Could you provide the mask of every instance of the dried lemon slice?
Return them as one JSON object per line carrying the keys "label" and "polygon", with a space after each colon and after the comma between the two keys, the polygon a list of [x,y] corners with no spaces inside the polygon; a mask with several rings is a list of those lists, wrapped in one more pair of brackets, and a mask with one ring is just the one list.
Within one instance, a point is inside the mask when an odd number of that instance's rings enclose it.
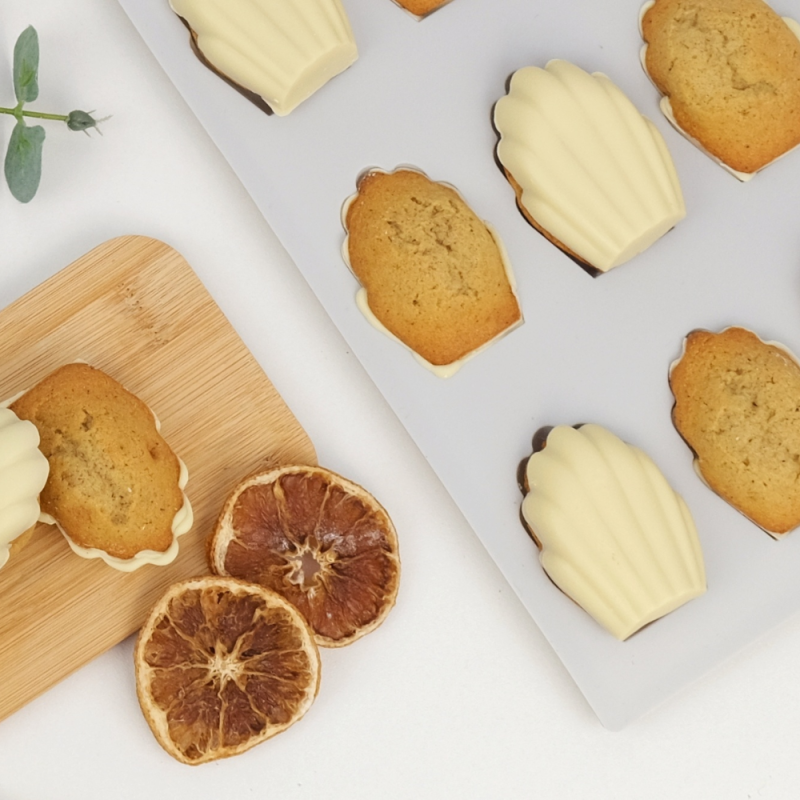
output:
{"label": "dried lemon slice", "polygon": [[400,566],[396,531],[386,511],[366,490],[325,468],[291,464],[249,477],[236,487],[224,505],[208,546],[212,572],[258,583],[280,593],[302,612],[315,634],[317,645],[332,647],[346,645],[378,627],[394,605],[399,583]]}
{"label": "dried lemon slice", "polygon": [[305,714],[317,695],[320,676],[319,652],[305,620],[285,599],[263,587],[228,578],[209,576],[189,580],[171,586],[153,609],[140,633],[134,652],[137,693],[141,708],[158,742],[177,760],[192,765],[238,754],[288,728]]}

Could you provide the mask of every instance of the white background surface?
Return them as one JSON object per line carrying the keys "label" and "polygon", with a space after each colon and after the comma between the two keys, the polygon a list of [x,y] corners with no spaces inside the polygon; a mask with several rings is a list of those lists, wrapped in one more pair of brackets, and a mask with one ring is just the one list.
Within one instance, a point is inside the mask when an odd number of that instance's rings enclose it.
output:
{"label": "white background surface", "polygon": [[[800,619],[795,617],[670,701],[618,734],[605,731],[426,463],[356,361],[241,186],[158,66],[118,5],[100,0],[6,0],[0,8],[0,105],[13,105],[9,63],[15,38],[28,23],[38,27],[42,53],[38,110],[94,109],[113,116],[93,139],[48,125],[42,187],[30,205],[21,206],[0,186],[0,304],[7,304],[102,241],[119,234],[140,233],[164,239],[185,255],[313,439],[320,462],[369,487],[389,509],[399,529],[404,571],[398,605],[379,631],[342,652],[324,651],[320,697],[304,720],[283,735],[236,759],[191,769],[162,753],[141,716],[134,693],[130,640],[114,649],[0,724],[0,799],[5,800],[102,797],[341,797],[786,798],[796,796],[800,773],[795,744],[800,730]],[[0,117],[0,142],[4,151],[12,122]]]}

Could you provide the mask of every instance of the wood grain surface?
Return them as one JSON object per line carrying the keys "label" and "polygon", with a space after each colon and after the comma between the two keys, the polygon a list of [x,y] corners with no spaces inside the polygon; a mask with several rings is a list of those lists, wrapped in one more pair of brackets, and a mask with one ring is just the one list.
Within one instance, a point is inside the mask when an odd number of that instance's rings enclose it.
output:
{"label": "wood grain surface", "polygon": [[188,466],[189,480],[186,491],[194,508],[194,529],[180,539],[180,556],[168,567],[147,566],[125,575],[96,560],[86,560],[74,555],[56,528],[39,524],[29,545],[11,558],[0,574],[0,719],[4,718],[97,655],[137,630],[164,589],[177,580],[208,572],[204,542],[228,491],[243,477],[268,463],[317,463],[314,447],[257,363],[183,258],[163,242],[131,235],[106,242],[0,312],[0,399],[10,397],[29,387],[61,364],[81,359],[105,371],[150,405],[161,420],[163,435]]}

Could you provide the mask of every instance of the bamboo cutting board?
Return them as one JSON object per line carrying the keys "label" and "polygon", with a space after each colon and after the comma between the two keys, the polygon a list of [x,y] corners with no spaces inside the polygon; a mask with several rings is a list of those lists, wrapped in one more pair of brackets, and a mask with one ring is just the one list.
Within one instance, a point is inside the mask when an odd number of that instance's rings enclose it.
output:
{"label": "bamboo cutting board", "polygon": [[204,541],[228,491],[244,476],[266,463],[317,463],[314,447],[257,363],[184,259],[168,245],[146,237],[130,236],[107,241],[0,312],[0,400],[28,388],[61,364],[81,359],[105,371],[150,405],[161,420],[163,436],[187,464],[190,479],[186,490],[194,509],[194,528],[180,539],[180,556],[168,567],[146,566],[128,575],[75,555],[55,527],[39,525],[30,544],[0,571],[0,719],[4,718],[97,655],[137,630],[166,586],[179,579],[207,572]]}

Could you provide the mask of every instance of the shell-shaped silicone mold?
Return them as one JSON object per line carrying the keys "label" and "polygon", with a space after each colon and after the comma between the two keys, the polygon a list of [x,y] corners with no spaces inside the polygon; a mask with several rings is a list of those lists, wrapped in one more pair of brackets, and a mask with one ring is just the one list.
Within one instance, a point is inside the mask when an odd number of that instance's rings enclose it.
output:
{"label": "shell-shaped silicone mold", "polygon": [[197,46],[206,58],[217,70],[237,84],[261,96],[276,114],[285,115],[356,60],[357,50],[349,22],[340,0],[293,0],[289,3],[270,0],[170,0],[172,9],[186,20],[197,38]]}
{"label": "shell-shaped silicone mold", "polygon": [[8,558],[10,542],[22,534],[36,523],[40,512],[38,497],[46,482],[49,471],[48,461],[38,448],[39,434],[34,424],[28,421],[19,419],[10,409],[0,407],[0,568],[4,565]]}
{"label": "shell-shaped silicone mold", "polygon": [[498,160],[519,188],[518,201],[533,221],[581,260],[601,271],[617,267],[651,245],[686,215],[685,206],[676,171],[663,137],[609,78],[600,73],[589,74],[569,62],[554,59],[543,68],[526,67],[513,74],[508,95],[497,101],[493,118],[500,138],[497,148]]}
{"label": "shell-shaped silicone mold", "polygon": [[555,584],[619,639],[624,640],[639,629],[706,591],[704,563],[696,529],[688,508],[647,455],[598,425],[585,425],[577,429],[559,425],[548,434],[545,447],[530,457],[526,471],[528,491],[522,506],[523,518],[540,546],[540,563]]}

